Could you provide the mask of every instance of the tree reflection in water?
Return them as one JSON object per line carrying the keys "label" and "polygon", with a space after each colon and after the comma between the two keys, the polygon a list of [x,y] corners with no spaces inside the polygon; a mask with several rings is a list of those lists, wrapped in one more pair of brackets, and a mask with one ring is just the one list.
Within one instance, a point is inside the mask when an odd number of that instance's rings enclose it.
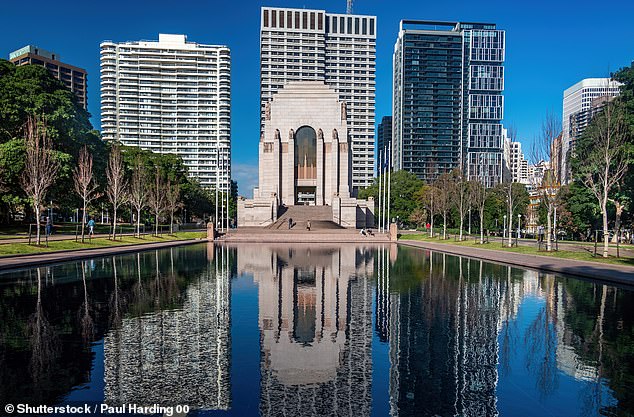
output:
{"label": "tree reflection in water", "polygon": [[42,268],[36,268],[35,272],[37,277],[37,299],[34,313],[30,317],[28,321],[28,336],[31,346],[31,359],[29,369],[32,377],[35,382],[40,381],[46,378],[50,370],[59,353],[59,341],[56,333],[50,324],[47,318],[42,305]]}
{"label": "tree reflection in water", "polygon": [[80,264],[81,268],[81,273],[83,288],[84,300],[78,313],[80,325],[82,340],[85,346],[88,346],[93,341],[94,335],[94,322],[90,312],[91,306],[88,296],[88,292],[86,280],[86,262],[82,261]]}

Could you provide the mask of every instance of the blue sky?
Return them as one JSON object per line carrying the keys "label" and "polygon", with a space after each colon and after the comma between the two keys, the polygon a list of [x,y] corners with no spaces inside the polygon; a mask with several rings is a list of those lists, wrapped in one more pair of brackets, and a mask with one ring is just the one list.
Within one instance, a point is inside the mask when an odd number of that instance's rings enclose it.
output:
{"label": "blue sky", "polygon": [[[414,19],[491,22],[507,32],[505,100],[505,124],[516,126],[520,140],[528,146],[539,133],[541,121],[548,110],[561,116],[563,90],[583,78],[605,76],[611,71],[630,64],[634,57],[634,1],[618,0],[607,3],[584,0],[534,0],[530,1],[470,0],[420,1],[355,0],[354,13],[377,15],[377,120],[391,113],[392,52],[401,18]],[[192,42],[229,45],[232,52],[232,119],[233,177],[239,181],[240,193],[250,195],[250,189],[257,180],[257,147],[259,131],[259,18],[261,6],[301,7],[324,9],[329,12],[345,12],[346,0],[270,0],[266,1],[168,0],[51,1],[35,0],[27,2],[0,0],[2,20],[0,27],[0,55],[7,59],[9,52],[30,43],[58,53],[65,62],[87,69],[89,85],[89,108],[94,126],[99,128],[99,43],[104,40],[122,41],[158,38],[158,33],[185,33]]]}

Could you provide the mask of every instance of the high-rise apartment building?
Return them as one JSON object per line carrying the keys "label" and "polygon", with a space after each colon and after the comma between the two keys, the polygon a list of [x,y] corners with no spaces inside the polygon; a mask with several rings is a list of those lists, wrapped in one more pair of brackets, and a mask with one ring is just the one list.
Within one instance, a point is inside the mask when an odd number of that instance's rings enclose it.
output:
{"label": "high-rise apartment building", "polygon": [[346,102],[348,132],[352,145],[352,193],[371,185],[373,178],[373,165],[375,116],[376,17],[344,14],[331,14],[320,10],[275,8],[265,7],[261,10],[260,46],[261,68],[261,128],[264,124],[265,107],[277,91],[290,81],[323,81],[337,92],[340,100]]}
{"label": "high-rise apartment building", "polygon": [[185,35],[159,34],[159,41],[138,41],[119,43],[108,41],[101,43],[101,109],[102,131],[104,139],[160,153],[172,153],[181,156],[188,169],[189,175],[198,179],[203,187],[216,188],[224,192],[230,192],[231,153],[230,140],[230,70],[231,64],[229,47],[188,42]]}
{"label": "high-rise apartment building", "polygon": [[592,118],[593,112],[593,100],[595,103],[594,109],[600,106],[601,101],[594,100],[601,97],[614,97],[619,95],[621,84],[618,82],[609,78],[588,78],[580,81],[564,91],[563,96],[562,140],[561,171],[564,183],[569,182],[569,162],[570,154],[574,149],[576,140],[580,137]]}
{"label": "high-rise apartment building", "polygon": [[508,181],[520,183],[527,185],[530,184],[529,177],[529,164],[522,150],[522,144],[518,141],[511,141],[509,137],[505,137],[504,148],[505,168],[508,173]]}
{"label": "high-rise apartment building", "polygon": [[379,151],[386,149],[391,146],[392,140],[392,116],[384,116],[378,126],[377,131],[377,141],[376,139],[377,147],[375,157],[378,162],[379,155]]}
{"label": "high-rise apartment building", "polygon": [[505,45],[505,31],[496,29],[496,24],[483,23],[443,22],[404,20],[400,23],[399,35],[394,48],[393,73],[393,136],[394,150],[392,156],[395,169],[402,169],[412,172],[425,181],[432,181],[442,173],[459,167],[471,178],[481,179],[487,186],[492,186],[501,181],[503,165],[503,145],[502,130]]}
{"label": "high-rise apartment building", "polygon": [[36,47],[38,46],[28,45],[9,54],[9,60],[18,66],[31,64],[45,67],[51,73],[53,77],[59,80],[71,91],[75,94],[80,105],[87,110],[87,73],[85,69],[79,68],[62,62],[58,54]]}

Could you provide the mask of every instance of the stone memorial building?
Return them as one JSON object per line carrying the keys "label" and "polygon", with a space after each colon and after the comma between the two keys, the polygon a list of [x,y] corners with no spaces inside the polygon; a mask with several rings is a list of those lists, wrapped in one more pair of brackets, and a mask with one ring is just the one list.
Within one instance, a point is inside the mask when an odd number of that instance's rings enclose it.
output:
{"label": "stone memorial building", "polygon": [[271,226],[294,214],[296,220],[304,218],[319,222],[331,222],[339,226],[349,228],[374,227],[374,202],[358,199],[351,196],[352,165],[351,140],[348,135],[347,106],[344,101],[340,101],[337,93],[321,81],[288,82],[266,105],[263,131],[259,144],[259,187],[254,189],[254,198],[238,200],[238,226]]}

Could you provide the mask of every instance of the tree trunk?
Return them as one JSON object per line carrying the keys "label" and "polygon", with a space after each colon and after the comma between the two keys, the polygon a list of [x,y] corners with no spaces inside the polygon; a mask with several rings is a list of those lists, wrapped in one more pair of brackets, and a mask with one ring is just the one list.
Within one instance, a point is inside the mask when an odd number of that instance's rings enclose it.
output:
{"label": "tree trunk", "polygon": [[508,247],[512,247],[512,242],[513,214],[512,206],[510,204],[509,209],[509,215],[508,234]]}
{"label": "tree trunk", "polygon": [[481,209],[480,212],[480,244],[482,244],[484,243],[483,234],[484,229],[483,225],[484,215],[484,210]]}
{"label": "tree trunk", "polygon": [[446,236],[447,222],[447,216],[445,211],[443,214],[443,240],[446,240]]}
{"label": "tree trunk", "polygon": [[609,254],[609,237],[608,222],[607,203],[605,198],[601,206],[602,213],[603,227],[603,258],[607,258]]}
{"label": "tree trunk", "polygon": [[552,249],[551,235],[552,233],[552,211],[553,213],[552,204],[548,203],[547,223],[546,244],[546,248],[549,253]]}
{"label": "tree trunk", "polygon": [[116,240],[116,235],[117,217],[117,207],[115,206],[113,206],[113,227],[112,240]]}
{"label": "tree trunk", "polygon": [[431,220],[430,225],[430,238],[433,238],[434,236],[434,217],[433,212],[430,216]]}
{"label": "tree trunk", "polygon": [[464,219],[461,211],[460,225],[459,240],[462,241],[463,239],[463,227]]}
{"label": "tree trunk", "polygon": [[157,212],[155,212],[155,236],[158,236],[158,229],[159,217],[159,213]]}
{"label": "tree trunk", "polygon": [[136,229],[137,237],[140,238],[140,214],[141,210],[138,208],[137,209],[137,225]]}
{"label": "tree trunk", "polygon": [[39,202],[36,204],[34,204],[35,208],[36,220],[36,241],[38,246],[39,246],[41,242],[40,225],[41,227]]}
{"label": "tree trunk", "polygon": [[174,217],[174,213],[175,212],[171,211],[170,216],[170,234],[173,234],[173,229]]}
{"label": "tree trunk", "polygon": [[86,208],[86,200],[84,197],[83,202],[83,210],[82,214],[83,214],[82,218],[81,229],[82,243],[84,243],[85,239],[85,232]]}

